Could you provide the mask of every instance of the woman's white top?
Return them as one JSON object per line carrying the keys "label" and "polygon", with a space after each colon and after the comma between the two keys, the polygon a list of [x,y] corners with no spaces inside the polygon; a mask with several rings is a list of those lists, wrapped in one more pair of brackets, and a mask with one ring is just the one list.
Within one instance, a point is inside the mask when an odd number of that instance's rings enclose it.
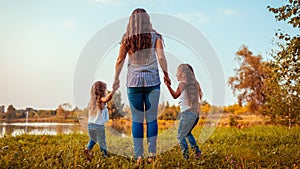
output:
{"label": "woman's white top", "polygon": [[126,86],[129,87],[146,87],[155,86],[160,84],[160,80],[158,67],[156,55],[156,50],[155,46],[157,38],[160,36],[155,33],[156,32],[151,32],[152,37],[151,42],[152,40],[152,48],[142,50],[134,52],[133,54],[128,57],[128,67],[127,78],[127,82]]}
{"label": "woman's white top", "polygon": [[99,109],[96,115],[95,116],[91,116],[89,113],[88,122],[89,123],[91,123],[100,125],[104,125],[105,122],[109,121],[109,113],[107,108],[106,105],[105,105],[102,110],[102,113]]}

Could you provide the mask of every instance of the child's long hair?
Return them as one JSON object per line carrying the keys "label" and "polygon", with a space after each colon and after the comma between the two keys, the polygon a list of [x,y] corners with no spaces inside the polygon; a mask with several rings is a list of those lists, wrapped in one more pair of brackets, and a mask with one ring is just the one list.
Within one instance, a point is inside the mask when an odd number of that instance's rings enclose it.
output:
{"label": "child's long hair", "polygon": [[[126,49],[130,54],[140,50],[152,48],[151,36],[151,32],[156,32],[152,27],[152,25],[150,21],[150,17],[146,11],[147,10],[140,8],[136,8],[132,13],[129,19],[129,22],[127,26],[127,29],[124,35],[123,35],[121,43],[125,45]],[[157,33],[160,37],[161,39],[161,35]]]}
{"label": "child's long hair", "polygon": [[[202,92],[199,84],[195,77],[193,69],[189,64],[181,64],[180,66],[179,64],[178,70],[182,77],[182,78],[185,82],[185,89],[186,90],[182,91],[186,93],[186,100],[188,105],[192,108],[197,111],[199,110],[199,95],[201,100],[202,96]],[[198,90],[198,86],[200,90],[199,92]],[[200,91],[200,95],[199,93]]]}
{"label": "child's long hair", "polygon": [[202,90],[199,83],[196,79],[194,71],[191,65],[187,64],[186,64],[190,69],[192,72],[194,76],[196,81],[197,81],[198,87],[199,88],[198,92],[200,92],[200,94],[198,93],[201,101],[203,95]]}
{"label": "child's long hair", "polygon": [[103,106],[103,103],[101,101],[101,97],[104,97],[106,94],[106,87],[107,89],[106,83],[105,83],[101,81],[96,81],[92,86],[90,93],[90,99],[88,107],[89,113],[90,116],[94,116],[96,115],[98,110],[102,110]]}

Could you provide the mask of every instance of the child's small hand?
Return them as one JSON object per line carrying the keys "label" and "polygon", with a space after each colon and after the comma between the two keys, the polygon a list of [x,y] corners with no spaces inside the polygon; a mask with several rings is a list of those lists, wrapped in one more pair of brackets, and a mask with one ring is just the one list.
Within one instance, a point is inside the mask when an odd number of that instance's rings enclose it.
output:
{"label": "child's small hand", "polygon": [[168,80],[165,78],[164,77],[164,82],[166,86],[170,86],[171,85],[169,80]]}
{"label": "child's small hand", "polygon": [[169,77],[170,76],[164,76],[164,83],[168,86],[172,85],[171,84],[171,81]]}
{"label": "child's small hand", "polygon": [[113,89],[111,90],[111,94],[113,94],[117,91],[114,89]]}

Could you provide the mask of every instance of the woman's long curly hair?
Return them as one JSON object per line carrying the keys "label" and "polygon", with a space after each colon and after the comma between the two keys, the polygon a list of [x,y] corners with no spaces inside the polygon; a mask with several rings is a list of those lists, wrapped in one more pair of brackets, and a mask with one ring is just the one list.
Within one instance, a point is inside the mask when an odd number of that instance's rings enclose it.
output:
{"label": "woman's long curly hair", "polygon": [[155,32],[161,39],[161,35],[156,32],[152,27],[152,25],[150,21],[150,17],[146,11],[147,10],[140,8],[136,8],[132,13],[129,19],[129,22],[127,26],[127,29],[122,38],[122,39],[121,43],[124,44],[126,49],[129,54],[131,54],[137,51],[143,50],[144,49],[148,49],[152,47],[151,38],[151,32]]}
{"label": "woman's long curly hair", "polygon": [[88,107],[89,111],[89,115],[91,116],[95,116],[96,115],[98,110],[102,110],[104,105],[101,101],[101,97],[105,97],[106,93],[107,86],[106,83],[105,83],[101,81],[96,81],[92,86],[90,93],[90,99]]}
{"label": "woman's long curly hair", "polygon": [[[199,106],[199,95],[201,100],[202,96],[202,92],[199,84],[195,77],[195,75],[192,67],[188,64],[182,64],[178,66],[178,71],[180,74],[180,75],[185,82],[185,88],[184,93],[185,91],[186,95],[187,104],[194,109],[196,109],[198,112]],[[198,90],[198,86],[200,90],[199,92]],[[200,96],[199,94],[200,91]]]}

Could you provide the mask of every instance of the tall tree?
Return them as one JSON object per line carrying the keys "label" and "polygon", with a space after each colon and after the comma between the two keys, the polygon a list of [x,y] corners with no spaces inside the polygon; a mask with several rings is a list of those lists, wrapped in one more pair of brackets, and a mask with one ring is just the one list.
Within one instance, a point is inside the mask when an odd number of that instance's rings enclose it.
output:
{"label": "tall tree", "polygon": [[65,103],[61,104],[60,104],[56,110],[56,115],[59,119],[60,118],[66,119],[68,115],[68,113],[65,109]]}
{"label": "tall tree", "polygon": [[258,113],[258,111],[265,102],[264,85],[264,81],[267,77],[265,70],[265,65],[260,55],[254,56],[251,51],[249,51],[247,47],[243,46],[236,54],[236,59],[239,63],[239,68],[235,69],[236,73],[235,76],[230,77],[228,82],[232,89],[235,95],[238,91],[238,102],[241,106],[247,103],[249,104],[249,111],[252,113]]}
{"label": "tall tree", "polygon": [[[300,38],[299,34],[293,35],[291,32],[287,33],[282,30],[278,30],[275,34],[278,39],[276,45],[279,49],[270,53],[273,58],[270,64],[272,68],[272,78],[269,82],[270,89],[276,89],[276,92],[269,92],[272,90],[269,90],[268,105],[267,113],[277,117],[278,121],[287,122],[290,127],[295,123],[300,123],[300,62],[299,58],[300,50]],[[275,14],[276,21],[284,21],[288,24],[292,26],[296,31],[294,32],[299,32],[300,28],[300,0],[288,0],[285,5],[276,8],[268,6],[268,10]]]}
{"label": "tall tree", "polygon": [[9,120],[15,119],[16,117],[16,109],[12,106],[14,105],[9,105],[7,109],[7,113],[6,118]]}

